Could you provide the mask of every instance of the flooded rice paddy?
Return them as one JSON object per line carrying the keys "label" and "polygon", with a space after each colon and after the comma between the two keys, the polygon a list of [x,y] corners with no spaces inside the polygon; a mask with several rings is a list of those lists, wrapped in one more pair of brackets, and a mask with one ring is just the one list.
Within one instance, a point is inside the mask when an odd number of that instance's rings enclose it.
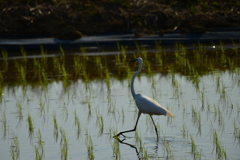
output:
{"label": "flooded rice paddy", "polygon": [[[190,50],[186,50],[185,46],[178,44],[174,45],[172,52],[167,52],[157,43],[155,51],[148,52],[144,46],[136,46],[136,50],[127,55],[127,46],[120,46],[114,54],[110,55],[102,51],[94,55],[89,55],[85,48],[81,48],[79,53],[68,55],[61,49],[58,54],[49,57],[46,51],[42,50],[38,55],[29,57],[22,47],[20,58],[12,57],[6,51],[2,51],[0,79],[0,116],[1,130],[0,151],[1,159],[125,159],[239,159],[240,139],[240,56],[239,50],[236,44],[230,49],[226,49],[221,42],[216,49],[214,45],[212,50],[206,50],[207,46],[197,44]],[[172,119],[164,116],[153,116],[159,132],[159,142],[157,139],[153,124],[148,115],[141,115],[136,132],[127,133],[117,139],[112,137],[119,132],[133,128],[136,121],[138,110],[130,92],[130,81],[132,74],[138,69],[138,63],[128,63],[128,60],[141,56],[144,62],[142,71],[135,80],[135,91],[151,97],[170,110],[175,114],[176,118]]]}

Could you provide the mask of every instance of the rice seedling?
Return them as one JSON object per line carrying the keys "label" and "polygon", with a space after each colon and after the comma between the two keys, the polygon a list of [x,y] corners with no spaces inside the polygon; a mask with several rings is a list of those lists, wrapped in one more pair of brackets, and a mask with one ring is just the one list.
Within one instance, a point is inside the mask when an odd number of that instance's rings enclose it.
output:
{"label": "rice seedling", "polygon": [[22,55],[22,62],[24,62],[26,64],[27,59],[26,58],[27,53],[26,52],[23,46],[20,46],[20,51]]}
{"label": "rice seedling", "polygon": [[42,160],[43,159],[43,155],[42,155],[41,151],[38,146],[34,146],[35,152],[35,159],[38,160]]}
{"label": "rice seedling", "polygon": [[77,127],[77,134],[76,132],[77,139],[79,139],[81,134],[81,126],[79,118],[76,112],[76,110],[74,110],[74,126]]}
{"label": "rice seedling", "polygon": [[201,90],[199,94],[200,94],[199,97],[201,101],[202,105],[201,106],[202,112],[204,110],[205,106],[205,99],[204,88],[204,86],[202,90]]}
{"label": "rice seedling", "polygon": [[79,74],[81,70],[80,71],[81,67],[81,63],[80,65],[81,61],[81,57],[77,55],[74,55],[74,64],[75,74],[78,75]]}
{"label": "rice seedling", "polygon": [[221,128],[222,126],[222,133],[224,130],[224,119],[222,115],[222,111],[220,109],[218,105],[218,111],[217,109],[218,114],[217,112],[218,118],[218,124]]}
{"label": "rice seedling", "polygon": [[202,155],[202,151],[201,150],[199,151],[198,152],[197,147],[193,138],[191,134],[190,138],[191,142],[191,152],[193,156],[194,159],[201,159]]}
{"label": "rice seedling", "polygon": [[17,102],[16,106],[18,117],[18,123],[20,123],[22,121],[23,117],[22,108],[23,110],[22,105],[20,102]]}
{"label": "rice seedling", "polygon": [[83,65],[82,69],[82,73],[84,77],[86,88],[86,89],[90,89],[89,88],[88,84],[90,80],[89,77],[88,73],[87,72],[85,67]]}
{"label": "rice seedling", "polygon": [[45,105],[42,100],[43,99],[39,99],[39,106],[40,116],[43,116],[43,113],[45,116]]}
{"label": "rice seedling", "polygon": [[126,54],[128,46],[124,46],[119,44],[118,42],[117,45],[118,50],[122,51],[121,52],[121,54],[119,54],[117,58],[118,58],[118,62],[120,62],[123,66],[126,62]]}
{"label": "rice seedling", "polygon": [[6,112],[4,112],[6,111],[2,112],[1,120],[3,129],[3,138],[5,141],[6,137],[7,129],[7,125]]}
{"label": "rice seedling", "polygon": [[110,76],[109,71],[106,67],[105,71],[106,81],[106,83],[108,91],[111,91]]}
{"label": "rice seedling", "polygon": [[86,47],[80,47],[80,51],[84,56],[85,58],[86,56]]}
{"label": "rice seedling", "polygon": [[224,42],[223,41],[219,41],[220,50],[221,54],[224,54],[225,52],[224,46]]}
{"label": "rice seedling", "polygon": [[103,116],[100,116],[99,119],[100,119],[99,122],[99,132],[100,136],[103,134],[104,128]]}
{"label": "rice seedling", "polygon": [[140,138],[137,144],[138,149],[139,147],[139,153],[138,153],[140,157],[143,157],[142,154],[144,151],[144,147],[142,143],[142,140]]}
{"label": "rice seedling", "polygon": [[48,59],[46,55],[47,54],[46,50],[45,52],[43,46],[40,46],[40,52],[42,57],[41,61],[42,59],[42,63],[41,63],[43,68],[47,68],[47,63],[48,65],[47,61]]}
{"label": "rice seedling", "polygon": [[21,65],[20,68],[20,72],[21,80],[22,84],[26,85],[27,84],[26,75],[26,68],[25,67]]}
{"label": "rice seedling", "polygon": [[122,119],[122,124],[124,124],[125,117],[125,113],[123,107],[122,110],[122,115],[121,113]]}
{"label": "rice seedling", "polygon": [[68,109],[66,103],[64,102],[62,110],[62,115],[65,116],[65,121],[67,121],[68,117]]}
{"label": "rice seedling", "polygon": [[37,133],[36,131],[36,136],[38,140],[37,141],[37,146],[34,146],[35,152],[35,159],[38,160],[42,160],[43,159],[45,154],[44,147],[44,142],[43,142],[40,129],[38,129]]}
{"label": "rice seedling", "polygon": [[95,62],[99,69],[102,70],[103,66],[102,61],[100,57],[101,56],[96,56],[95,58]]}
{"label": "rice seedling", "polygon": [[135,132],[135,143],[139,143],[140,137],[138,131],[138,129],[136,129]]}
{"label": "rice seedling", "polygon": [[145,64],[147,68],[147,73],[151,78],[153,75],[153,73],[151,69],[151,62],[147,61],[146,60]]}
{"label": "rice seedling", "polygon": [[149,154],[147,149],[144,149],[144,154],[143,158],[146,160],[150,159],[149,158]]}
{"label": "rice seedling", "polygon": [[140,52],[145,60],[146,58],[147,60],[147,53],[148,53],[145,47],[146,46],[141,45],[141,52]]}
{"label": "rice seedling", "polygon": [[233,46],[232,49],[237,56],[239,53],[238,46],[239,45],[234,42],[236,41],[232,41]]}
{"label": "rice seedling", "polygon": [[11,146],[10,152],[12,160],[19,159],[20,159],[20,149],[18,137],[12,132],[12,136],[11,140],[12,139],[11,144],[10,148]]}
{"label": "rice seedling", "polygon": [[53,64],[54,68],[53,66],[54,70],[54,72],[57,76],[60,72],[61,74],[61,67],[60,63],[61,65],[59,58],[59,57],[54,56],[53,59]]}
{"label": "rice seedling", "polygon": [[114,159],[118,160],[121,159],[121,155],[120,151],[119,142],[118,140],[114,138],[113,144],[111,144],[113,152],[113,155]]}
{"label": "rice seedling", "polygon": [[193,138],[191,134],[190,138],[191,142],[191,152],[194,153],[196,152],[196,146]]}
{"label": "rice seedling", "polygon": [[182,136],[184,139],[188,138],[189,133],[188,132],[188,127],[187,129],[185,122],[182,127],[181,129],[180,127],[180,130],[182,134]]}
{"label": "rice seedling", "polygon": [[62,65],[61,68],[62,73],[63,77],[63,83],[64,89],[67,89],[69,85],[68,79],[68,75],[66,69],[64,65]]}
{"label": "rice seedling", "polygon": [[56,143],[58,139],[58,125],[56,117],[56,112],[53,112],[53,120],[54,128],[53,133]]}
{"label": "rice seedling", "polygon": [[[158,53],[162,53],[163,51],[163,47],[161,45],[161,41],[156,41],[155,44],[156,50],[157,48]],[[154,55],[158,55],[160,54],[156,54]]]}
{"label": "rice seedling", "polygon": [[218,135],[216,131],[215,129],[213,132],[213,143],[214,147],[213,152],[215,148],[217,159],[227,159],[227,156],[226,151],[222,145],[219,140]]}
{"label": "rice seedling", "polygon": [[200,121],[198,112],[196,110],[192,104],[192,121],[195,125],[196,122],[196,124],[200,122],[198,121]]}
{"label": "rice seedling", "polygon": [[167,159],[170,158],[172,159],[173,155],[173,153],[170,146],[169,142],[166,140],[164,141],[163,141],[166,153],[167,153]]}
{"label": "rice seedling", "polygon": [[67,160],[68,158],[68,151],[69,147],[68,146],[69,144],[68,143],[67,136],[65,131],[61,126],[60,128],[61,138],[60,145],[61,159],[63,160]]}
{"label": "rice seedling", "polygon": [[106,113],[111,114],[109,113],[114,114],[115,114],[116,110],[116,101],[111,101],[111,103],[109,105],[108,112]]}
{"label": "rice seedling", "polygon": [[228,57],[227,59],[228,65],[230,70],[232,71],[236,68],[235,63],[234,61],[236,60],[232,60],[232,59]]}
{"label": "rice seedling", "polygon": [[233,131],[234,135],[234,141],[238,140],[239,145],[240,143],[240,128],[238,128],[236,123],[236,119],[234,118],[233,122],[234,132]]}
{"label": "rice seedling", "polygon": [[60,46],[60,60],[61,64],[65,64],[65,52],[61,45]]}
{"label": "rice seedling", "polygon": [[6,50],[2,50],[2,56],[3,60],[4,70],[7,70],[8,64],[8,52]]}
{"label": "rice seedling", "polygon": [[42,85],[43,83],[44,88],[46,86],[48,82],[47,72],[44,67],[43,69],[42,67],[41,72],[41,76],[42,78],[40,80]]}
{"label": "rice seedling", "polygon": [[28,127],[29,137],[31,141],[34,133],[34,130],[33,121],[31,116],[29,112],[27,118],[28,125]]}
{"label": "rice seedling", "polygon": [[88,156],[87,158],[90,160],[93,160],[95,158],[94,151],[94,147],[91,136],[87,134],[87,138],[85,140],[85,144],[87,148]]}

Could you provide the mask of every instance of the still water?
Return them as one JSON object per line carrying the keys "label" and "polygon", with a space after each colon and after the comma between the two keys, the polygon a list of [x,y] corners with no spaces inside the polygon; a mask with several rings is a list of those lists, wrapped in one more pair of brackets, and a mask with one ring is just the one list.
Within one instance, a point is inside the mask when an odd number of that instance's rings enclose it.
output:
{"label": "still water", "polygon": [[[63,55],[54,60],[54,58],[45,62],[44,57],[30,60],[12,60],[7,63],[2,60],[1,103],[0,109],[1,117],[1,140],[0,151],[1,159],[239,159],[240,139],[240,81],[239,54],[229,57],[229,52],[224,54],[219,51],[199,57],[194,53],[187,53],[187,57],[182,54],[174,53],[167,55],[161,52],[128,54],[123,56],[123,51],[117,55],[82,56],[78,55],[72,56]],[[127,63],[128,60],[138,56],[142,56],[144,63],[143,70],[135,80],[135,91],[151,97],[173,112],[177,116],[173,119],[163,116],[153,116],[159,132],[160,141],[157,141],[155,130],[149,115],[141,115],[138,125],[137,131],[124,134],[126,138],[121,136],[117,139],[113,138],[118,132],[134,128],[138,111],[130,92],[130,76],[138,69],[138,64]],[[28,69],[22,77],[23,70],[15,71],[22,66]],[[56,60],[60,63],[59,68],[53,68],[58,64]],[[46,73],[40,72],[43,68]],[[38,71],[40,74],[32,74]],[[36,69],[34,64],[38,65]]]}

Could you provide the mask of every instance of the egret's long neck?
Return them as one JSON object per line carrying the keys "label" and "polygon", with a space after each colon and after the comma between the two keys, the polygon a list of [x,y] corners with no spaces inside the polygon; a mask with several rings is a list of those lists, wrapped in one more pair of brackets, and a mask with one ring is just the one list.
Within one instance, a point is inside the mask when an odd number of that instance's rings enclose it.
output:
{"label": "egret's long neck", "polygon": [[131,82],[131,92],[134,99],[136,94],[136,92],[135,94],[134,87],[134,82],[135,78],[140,72],[142,68],[142,62],[139,62],[139,67],[137,71],[136,71],[132,77]]}

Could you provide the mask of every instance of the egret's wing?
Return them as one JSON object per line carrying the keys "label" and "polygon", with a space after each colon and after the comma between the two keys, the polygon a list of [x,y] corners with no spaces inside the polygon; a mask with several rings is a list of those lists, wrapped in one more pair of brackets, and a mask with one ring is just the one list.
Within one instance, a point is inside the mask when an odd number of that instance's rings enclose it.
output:
{"label": "egret's wing", "polygon": [[151,98],[141,94],[137,94],[135,98],[136,103],[139,110],[143,113],[145,113],[153,115],[165,115],[165,116],[167,115],[171,117],[174,117],[173,113],[170,112],[170,111],[163,107],[157,102]]}

